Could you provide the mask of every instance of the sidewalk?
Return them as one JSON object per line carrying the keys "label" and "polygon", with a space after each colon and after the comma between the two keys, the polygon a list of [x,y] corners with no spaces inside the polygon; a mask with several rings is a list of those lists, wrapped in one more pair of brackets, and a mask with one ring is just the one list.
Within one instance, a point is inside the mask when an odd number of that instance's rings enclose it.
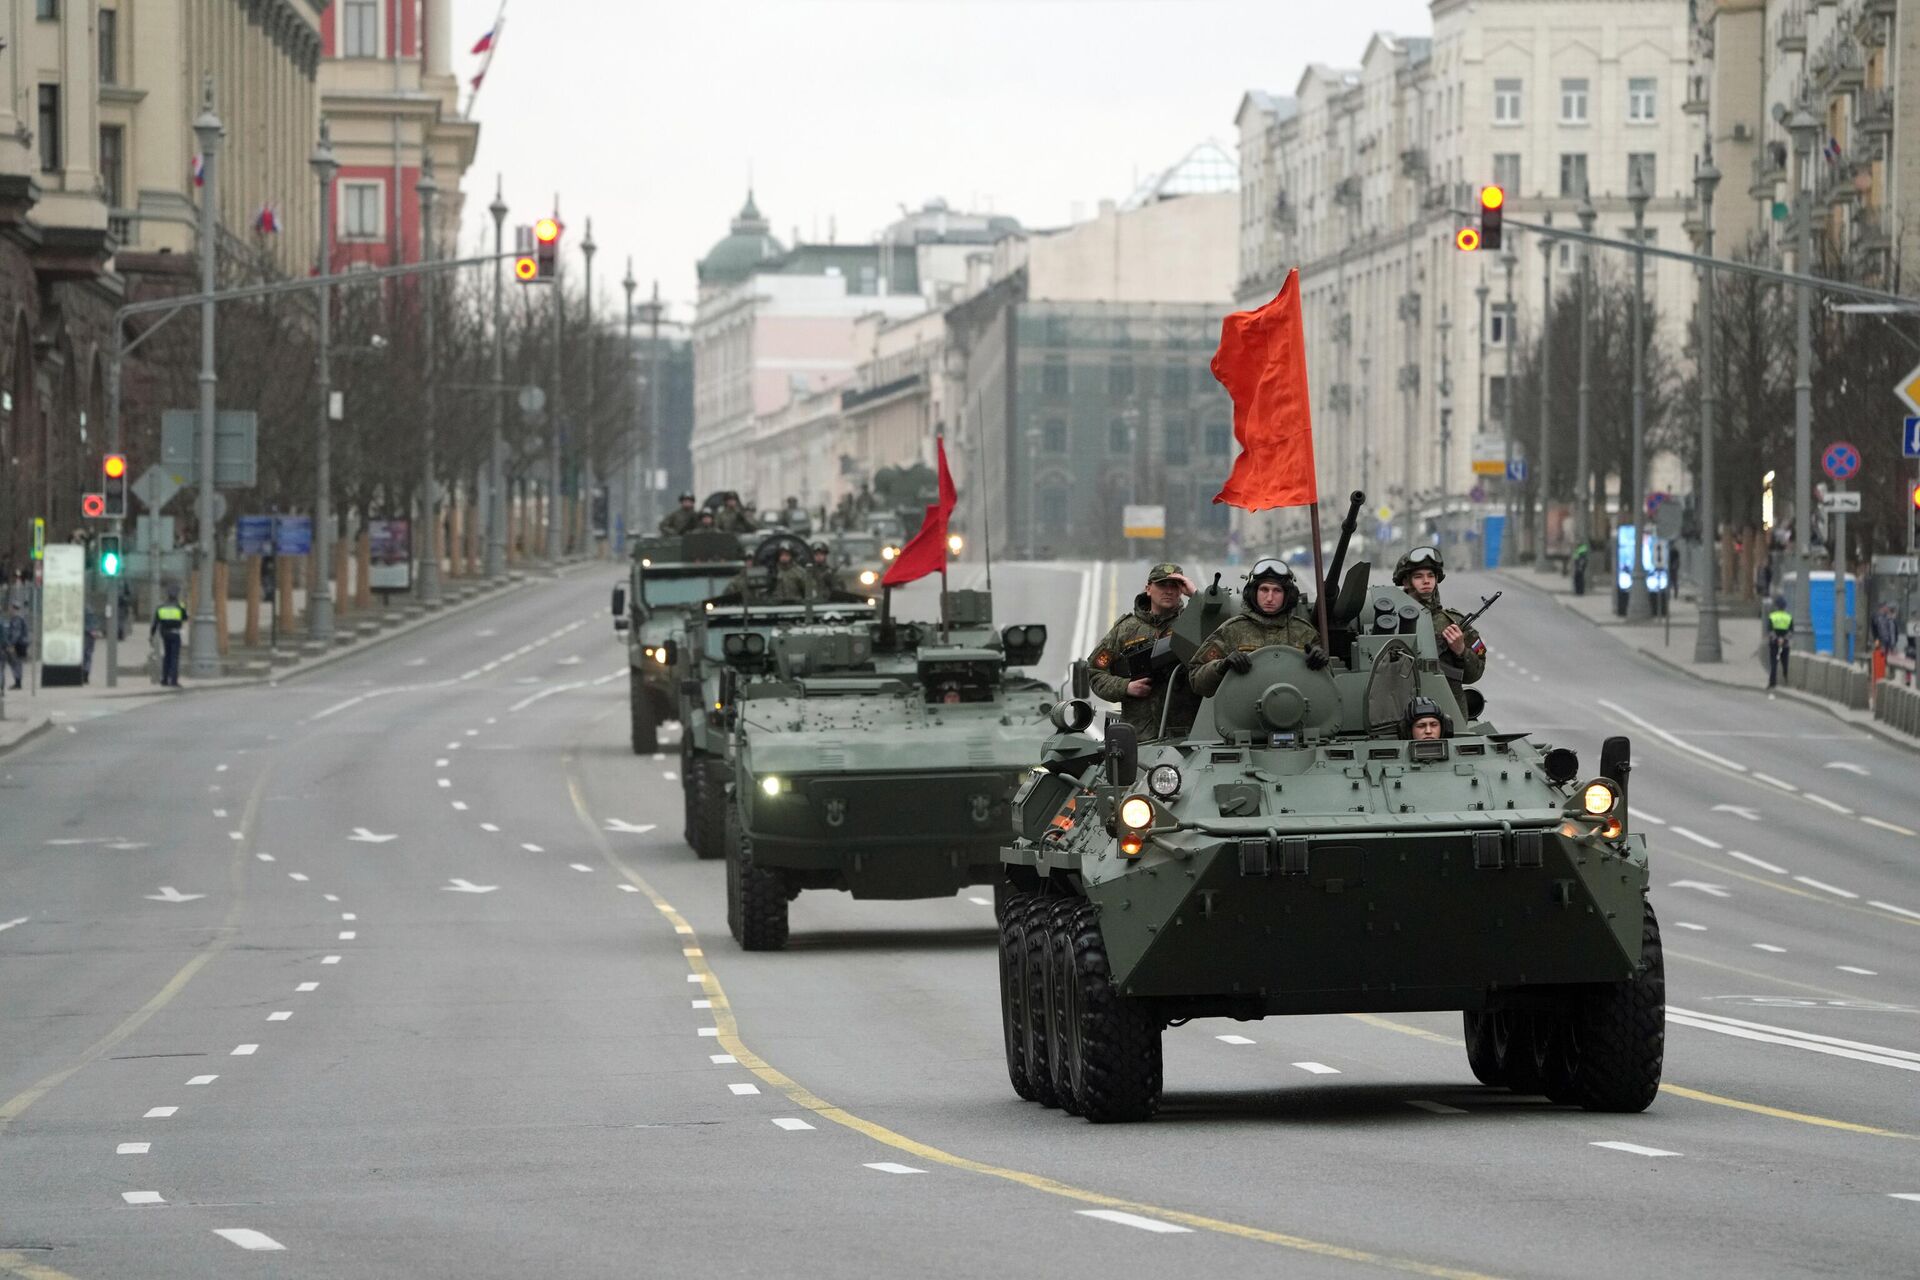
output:
{"label": "sidewalk", "polygon": [[430,611],[410,599],[397,601],[391,609],[347,613],[338,619],[334,648],[319,651],[297,637],[284,639],[280,650],[249,649],[234,642],[223,664],[233,674],[199,681],[187,674],[184,653],[181,690],[163,690],[150,681],[145,665],[147,650],[145,628],[136,626],[120,646],[119,687],[106,686],[104,669],[107,645],[96,642],[94,680],[86,686],[43,687],[34,692],[6,690],[5,719],[0,721],[0,757],[49,730],[57,722],[72,722],[133,710],[186,693],[275,683],[328,665],[354,653],[463,611],[534,581],[565,576],[577,570],[607,563],[587,556],[573,556],[555,566],[515,570],[498,583],[482,579],[443,579],[443,605]]}
{"label": "sidewalk", "polygon": [[[1760,620],[1742,601],[1723,601],[1719,622],[1723,662],[1695,663],[1693,659],[1700,614],[1696,601],[1674,600],[1668,617],[1632,625],[1615,616],[1613,591],[1609,588],[1575,597],[1568,577],[1524,569],[1501,569],[1492,575],[1506,584],[1539,592],[1641,656],[1694,679],[1763,697],[1768,694]],[[1820,709],[1849,724],[1911,749],[1920,750],[1920,741],[1875,720],[1871,712],[1851,709],[1839,703],[1782,686],[1773,691],[1779,698],[1795,700]]]}

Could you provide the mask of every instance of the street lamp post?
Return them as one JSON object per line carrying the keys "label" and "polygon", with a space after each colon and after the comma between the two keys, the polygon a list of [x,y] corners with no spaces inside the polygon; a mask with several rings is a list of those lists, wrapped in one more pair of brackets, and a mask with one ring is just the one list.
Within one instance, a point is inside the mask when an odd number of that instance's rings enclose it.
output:
{"label": "street lamp post", "polygon": [[641,527],[638,521],[638,486],[633,482],[641,454],[638,448],[637,413],[637,397],[634,392],[633,313],[633,297],[637,284],[632,272],[632,260],[629,256],[622,284],[625,300],[623,331],[622,384],[626,402],[628,460],[622,505],[630,537]]}
{"label": "street lamp post", "polygon": [[[1811,622],[1811,536],[1813,524],[1811,466],[1811,426],[1812,398],[1810,315],[1811,290],[1803,286],[1796,289],[1795,451],[1794,536],[1798,591],[1794,614],[1792,643],[1803,653],[1813,653],[1814,643]],[[1811,161],[1819,124],[1803,98],[1787,121],[1798,163],[1798,271],[1804,275],[1812,275],[1812,214]]]}
{"label": "street lamp post", "polygon": [[489,207],[495,229],[495,254],[492,308],[492,434],[489,461],[489,501],[486,573],[491,580],[504,577],[506,566],[507,517],[504,428],[505,400],[502,276],[503,228],[508,209],[497,177],[496,197]]}
{"label": "street lamp post", "polygon": [[662,318],[662,309],[657,278],[652,282],[649,309],[648,408],[646,491],[649,495],[648,520],[658,520],[664,495],[658,482],[660,474],[660,442],[663,423],[663,411],[660,366],[660,326]]}
{"label": "street lamp post", "polygon": [[[1576,458],[1573,488],[1574,536],[1576,546],[1589,542],[1593,532],[1590,526],[1592,514],[1589,487],[1589,436],[1591,377],[1590,321],[1593,285],[1593,250],[1590,242],[1582,241],[1579,293],[1578,374],[1576,429]],[[1590,200],[1590,192],[1583,187],[1582,198],[1577,214],[1584,235],[1592,236],[1598,213]]]}
{"label": "street lamp post", "polygon": [[[438,279],[431,273],[422,278],[425,347],[424,372],[424,413],[421,514],[422,518],[420,549],[421,565],[417,596],[424,607],[435,610],[441,603],[439,520],[436,500],[435,443],[437,399],[435,389],[437,362],[435,317]],[[431,154],[424,155],[416,189],[422,206],[421,262],[435,260],[434,216],[436,201],[440,188],[435,178]]]}
{"label": "street lamp post", "polygon": [[1644,445],[1645,389],[1643,339],[1645,292],[1644,219],[1648,196],[1637,168],[1630,174],[1628,199],[1634,216],[1634,294],[1630,328],[1632,405],[1631,416],[1631,505],[1623,501],[1623,514],[1631,518],[1635,527],[1634,544],[1629,550],[1630,574],[1627,620],[1634,623],[1651,619],[1652,609],[1642,549],[1648,542]]}
{"label": "street lamp post", "polygon": [[[552,312],[552,350],[551,383],[548,397],[549,467],[545,541],[545,555],[550,564],[557,565],[563,550],[561,522],[562,464],[562,381],[564,318],[564,269],[556,251],[555,275],[551,294]],[[558,200],[556,196],[553,218],[559,220]]]}
{"label": "street lamp post", "polygon": [[587,365],[581,473],[581,501],[582,551],[597,543],[593,526],[593,516],[597,493],[594,459],[594,417],[597,397],[596,390],[597,325],[593,287],[593,260],[598,247],[593,239],[589,217],[581,249],[585,263],[586,353]]}
{"label": "street lamp post", "polygon": [[1508,232],[1509,241],[1502,253],[1501,262],[1505,275],[1505,316],[1503,328],[1503,394],[1501,412],[1505,470],[1503,483],[1505,514],[1499,563],[1503,567],[1511,567],[1516,561],[1515,543],[1516,485],[1513,478],[1515,438],[1513,426],[1514,408],[1516,399],[1513,375],[1513,353],[1517,344],[1516,325],[1517,312],[1514,297],[1514,272],[1518,260],[1511,238],[1514,233]]}
{"label": "street lamp post", "polygon": [[1359,357],[1360,381],[1357,390],[1357,417],[1367,435],[1360,445],[1360,489],[1364,492],[1370,491],[1370,459],[1372,451],[1367,442],[1371,437],[1366,409],[1370,385],[1371,356],[1363,352]]}
{"label": "street lamp post", "polygon": [[[1695,663],[1717,663],[1723,661],[1718,608],[1718,543],[1714,480],[1714,449],[1716,426],[1717,390],[1714,343],[1716,321],[1714,275],[1710,260],[1702,269],[1699,310],[1701,403],[1700,412],[1700,473],[1698,517],[1703,543],[1699,611],[1694,658]],[[1711,260],[1713,253],[1712,199],[1721,175],[1713,164],[1710,135],[1694,179],[1701,207],[1703,256]]]}
{"label": "street lamp post", "polygon": [[[1528,512],[1529,545],[1533,548],[1536,571],[1544,571],[1548,564],[1545,549],[1545,536],[1551,498],[1551,437],[1549,429],[1552,378],[1553,256],[1558,241],[1549,237],[1543,240],[1543,303],[1541,325],[1540,399],[1534,486],[1537,502],[1529,499]],[[1544,220],[1551,226],[1552,212],[1548,211]]]}
{"label": "street lamp post", "polygon": [[[323,286],[317,298],[316,378],[318,389],[318,414],[316,426],[316,490],[312,537],[314,571],[308,595],[308,634],[313,645],[331,647],[334,631],[334,602],[332,598],[332,534],[330,454],[331,388],[330,355],[331,290]],[[329,123],[323,118],[316,147],[310,157],[310,166],[319,183],[319,234],[317,258],[319,276],[331,274],[332,191],[339,167],[331,146]]]}
{"label": "street lamp post", "polygon": [[1440,497],[1440,527],[1444,530],[1448,520],[1448,502],[1451,478],[1452,402],[1452,385],[1450,373],[1450,333],[1452,326],[1448,304],[1442,303],[1435,328],[1440,360],[1440,372],[1437,388],[1439,412],[1439,481],[1437,487]]}
{"label": "street lamp post", "polygon": [[1487,304],[1490,291],[1486,283],[1483,265],[1481,282],[1473,292],[1478,305],[1478,357],[1476,407],[1476,436],[1485,436],[1487,426]]}
{"label": "street lamp post", "polygon": [[[190,672],[195,678],[217,678],[221,673],[218,645],[222,621],[217,618],[213,580],[215,556],[214,524],[216,415],[215,304],[210,298],[201,305],[201,366],[199,376],[197,511],[198,532],[197,547],[198,578],[189,640]],[[215,292],[218,250],[216,204],[218,167],[217,157],[225,126],[214,112],[213,79],[209,74],[203,82],[202,108],[193,125],[203,163],[203,183],[198,223],[198,245],[203,295]]]}
{"label": "street lamp post", "polygon": [[1029,560],[1039,560],[1037,520],[1038,459],[1041,440],[1041,430],[1036,426],[1030,425],[1026,431],[1026,441],[1028,453],[1028,464],[1026,480],[1027,498],[1026,540],[1027,556]]}

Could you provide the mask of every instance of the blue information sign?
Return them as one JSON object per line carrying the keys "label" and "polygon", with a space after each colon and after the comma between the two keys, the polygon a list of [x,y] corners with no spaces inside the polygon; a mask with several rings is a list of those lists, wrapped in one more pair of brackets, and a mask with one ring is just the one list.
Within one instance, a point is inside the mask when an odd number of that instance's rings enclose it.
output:
{"label": "blue information sign", "polygon": [[1903,457],[1910,459],[1920,458],[1920,416],[1906,416],[1903,421]]}
{"label": "blue information sign", "polygon": [[268,515],[239,516],[236,525],[237,551],[240,556],[263,556],[273,551],[275,517]]}
{"label": "blue information sign", "polygon": [[278,555],[303,556],[311,554],[313,525],[311,516],[280,516],[274,518],[274,549]]}
{"label": "blue information sign", "polygon": [[1506,479],[1511,482],[1520,483],[1525,482],[1528,476],[1528,462],[1522,458],[1509,462],[1506,467]]}
{"label": "blue information sign", "polygon": [[1829,478],[1837,482],[1842,482],[1850,479],[1859,472],[1861,464],[1860,452],[1848,442],[1837,442],[1827,447],[1822,456],[1822,467]]}

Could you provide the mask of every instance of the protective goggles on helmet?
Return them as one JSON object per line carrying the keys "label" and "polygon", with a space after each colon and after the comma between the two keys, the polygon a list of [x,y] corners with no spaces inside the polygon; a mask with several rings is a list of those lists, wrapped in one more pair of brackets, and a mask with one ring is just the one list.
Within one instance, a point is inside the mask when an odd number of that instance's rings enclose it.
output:
{"label": "protective goggles on helmet", "polygon": [[1256,562],[1248,576],[1248,582],[1256,582],[1264,577],[1277,577],[1286,582],[1292,582],[1295,576],[1292,567],[1282,560],[1271,558],[1267,558]]}
{"label": "protective goggles on helmet", "polygon": [[1434,546],[1420,546],[1412,549],[1406,554],[1406,561],[1411,566],[1433,565],[1437,566],[1443,563],[1442,553]]}

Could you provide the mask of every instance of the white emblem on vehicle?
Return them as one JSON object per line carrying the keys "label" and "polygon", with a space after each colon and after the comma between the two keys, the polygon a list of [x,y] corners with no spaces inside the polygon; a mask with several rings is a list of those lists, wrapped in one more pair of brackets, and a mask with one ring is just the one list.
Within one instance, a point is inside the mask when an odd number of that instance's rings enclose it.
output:
{"label": "white emblem on vehicle", "polygon": [[846,818],[846,800],[839,798],[834,798],[827,801],[825,807],[825,820],[829,826],[836,827],[843,825]]}

